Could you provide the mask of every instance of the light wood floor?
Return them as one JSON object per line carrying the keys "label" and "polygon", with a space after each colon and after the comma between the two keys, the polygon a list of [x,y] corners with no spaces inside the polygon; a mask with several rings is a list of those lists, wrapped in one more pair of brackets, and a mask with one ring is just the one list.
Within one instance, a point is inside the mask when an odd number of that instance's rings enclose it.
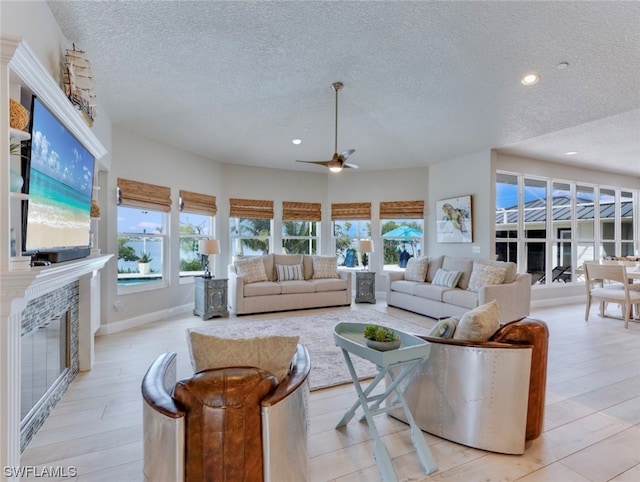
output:
{"label": "light wood floor", "polygon": [[[422,473],[405,424],[383,415],[376,418],[377,425],[389,450],[399,481],[439,480],[460,481],[635,481],[640,480],[640,323],[631,323],[626,331],[622,321],[598,316],[594,306],[589,323],[584,321],[584,307],[577,305],[536,310],[531,315],[547,322],[551,332],[544,434],[520,456],[501,455],[469,448],[423,434],[440,469],[429,477]],[[195,316],[183,316],[96,339],[96,365],[92,371],[81,373],[22,455],[22,465],[77,467],[78,478],[61,480],[142,482],[142,429],[140,381],[147,368],[160,352],[178,351],[178,376],[188,376],[190,369],[185,334],[185,328],[233,321],[215,319],[204,322]],[[333,427],[355,399],[353,385],[312,392],[310,411],[310,481],[369,482],[380,480],[375,464],[366,425],[353,420],[345,429],[337,430]],[[377,309],[431,327],[434,320],[392,308],[379,301],[377,305],[352,305],[352,309]],[[298,315],[302,312],[257,316],[262,319]]]}

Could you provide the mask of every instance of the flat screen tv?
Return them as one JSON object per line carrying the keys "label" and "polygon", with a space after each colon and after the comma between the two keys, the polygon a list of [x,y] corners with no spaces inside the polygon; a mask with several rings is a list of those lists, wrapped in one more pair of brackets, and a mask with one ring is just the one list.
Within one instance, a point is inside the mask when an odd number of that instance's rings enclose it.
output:
{"label": "flat screen tv", "polygon": [[23,253],[41,259],[56,262],[84,257],[90,255],[90,215],[95,158],[35,95],[33,95],[31,113],[31,142],[27,149],[26,161],[23,169],[25,177],[25,192],[29,194],[23,212]]}

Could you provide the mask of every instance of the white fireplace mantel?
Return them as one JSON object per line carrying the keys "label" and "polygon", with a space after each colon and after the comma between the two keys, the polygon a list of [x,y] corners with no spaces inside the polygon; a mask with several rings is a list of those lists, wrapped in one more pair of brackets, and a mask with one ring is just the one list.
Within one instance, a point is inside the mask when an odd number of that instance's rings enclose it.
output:
{"label": "white fireplace mantel", "polygon": [[[0,467],[20,467],[20,407],[21,315],[28,303],[32,300],[76,281],[79,283],[79,328],[78,339],[79,369],[83,371],[90,370],[93,364],[94,352],[94,335],[100,324],[100,281],[99,272],[113,255],[104,255],[40,267],[33,267],[29,269],[0,272]],[[0,475],[0,481],[18,481],[19,477],[7,476],[4,470]]]}

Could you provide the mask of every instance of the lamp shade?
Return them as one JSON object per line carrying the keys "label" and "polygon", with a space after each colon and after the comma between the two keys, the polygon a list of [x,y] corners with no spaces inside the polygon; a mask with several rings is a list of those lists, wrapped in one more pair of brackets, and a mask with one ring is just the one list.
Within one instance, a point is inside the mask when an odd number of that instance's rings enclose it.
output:
{"label": "lamp shade", "polygon": [[198,248],[198,252],[202,254],[211,255],[220,253],[220,247],[219,240],[211,239],[203,239],[199,241]]}
{"label": "lamp shade", "polygon": [[359,251],[365,253],[370,253],[374,251],[373,245],[373,241],[369,239],[362,239],[360,240],[359,241]]}

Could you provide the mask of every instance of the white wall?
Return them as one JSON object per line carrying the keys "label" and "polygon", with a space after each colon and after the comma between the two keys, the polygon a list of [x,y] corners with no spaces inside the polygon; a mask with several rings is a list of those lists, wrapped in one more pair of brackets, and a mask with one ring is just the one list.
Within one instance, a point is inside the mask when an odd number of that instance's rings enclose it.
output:
{"label": "white wall", "polygon": [[[179,189],[219,196],[222,190],[222,169],[220,163],[197,156],[147,137],[115,127],[113,127],[112,166],[107,175],[106,186],[100,190],[104,200],[100,229],[101,234],[106,231],[106,245],[100,245],[103,252],[117,253],[117,215],[116,192],[118,177],[170,187],[173,208],[170,214],[169,234],[173,240],[179,238]],[[101,333],[107,333],[114,330],[108,325],[126,320],[152,321],[153,316],[194,303],[194,287],[192,282],[179,283],[179,243],[172,243],[168,266],[172,269],[167,273],[168,287],[134,294],[118,295],[117,280],[117,258],[112,259],[104,271],[103,284],[106,289],[103,305]],[[222,277],[226,272],[226,266],[216,260],[214,275]],[[224,232],[220,226],[215,225],[216,233]],[[218,200],[218,210],[222,209]]]}
{"label": "white wall", "polygon": [[[617,174],[608,172],[557,164],[534,159],[507,155],[496,152],[494,160],[494,170],[500,170],[539,176],[546,177],[551,177],[561,180],[569,180],[615,187],[620,187],[630,189],[640,189],[640,177],[635,176]],[[602,164],[606,163],[605,159]]]}
{"label": "white wall", "polygon": [[[487,258],[493,255],[495,249],[490,242],[491,238],[493,219],[492,181],[491,162],[491,152],[487,150],[454,159],[430,166],[429,171],[427,240],[426,254],[430,256],[436,256],[444,254],[453,256]],[[435,206],[437,201],[471,194],[472,202],[472,243],[437,243],[436,230],[436,221],[441,217],[441,213],[435,212]],[[481,249],[479,253],[472,253],[472,247]]]}

